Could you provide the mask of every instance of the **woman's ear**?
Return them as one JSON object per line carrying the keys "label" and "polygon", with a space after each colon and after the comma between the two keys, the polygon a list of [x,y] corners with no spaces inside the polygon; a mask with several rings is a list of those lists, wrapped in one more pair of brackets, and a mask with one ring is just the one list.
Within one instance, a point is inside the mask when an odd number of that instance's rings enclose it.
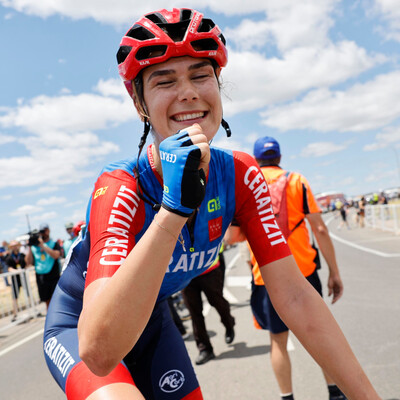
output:
{"label": "woman's ear", "polygon": [[219,66],[214,69],[216,77],[219,78],[221,72],[221,68]]}

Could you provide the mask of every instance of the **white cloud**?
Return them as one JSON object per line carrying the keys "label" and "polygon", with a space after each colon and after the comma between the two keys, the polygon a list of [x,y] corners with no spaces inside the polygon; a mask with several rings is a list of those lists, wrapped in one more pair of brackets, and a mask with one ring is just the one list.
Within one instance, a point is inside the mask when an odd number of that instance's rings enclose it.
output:
{"label": "white cloud", "polygon": [[344,145],[339,145],[332,142],[315,142],[309,144],[304,148],[303,148],[301,152],[301,156],[306,157],[320,157],[324,156],[344,150],[348,146]]}
{"label": "white cloud", "polygon": [[400,95],[400,71],[396,71],[383,75],[377,76],[372,80],[363,84],[357,84],[346,91],[330,91],[324,88],[312,91],[300,101],[291,103],[287,105],[273,107],[262,113],[265,125],[278,128],[282,130],[309,129],[325,132],[336,131],[344,132],[348,131],[359,132],[380,128],[391,123],[400,117],[400,104],[398,100]]}
{"label": "white cloud", "polygon": [[[275,104],[293,99],[308,90],[319,87],[327,87],[344,82],[354,77],[378,64],[384,62],[384,57],[377,55],[368,55],[365,50],[357,46],[354,42],[343,41],[335,45],[329,45],[322,49],[307,47],[297,48],[285,53],[284,58],[266,58],[260,54],[253,52],[242,52],[230,51],[230,66],[222,73],[223,81],[228,83],[226,89],[227,95],[231,100],[224,101],[224,111],[227,116],[241,112],[259,109],[271,104]],[[251,71],[244,75],[243,71]],[[235,81],[235,85],[229,83]]]}
{"label": "white cloud", "polygon": [[29,214],[33,214],[39,212],[43,210],[43,208],[36,205],[25,205],[23,206],[17,208],[17,209],[10,213],[10,215],[15,216],[24,216]]}
{"label": "white cloud", "polygon": [[51,196],[53,197],[48,197],[40,199],[37,203],[38,206],[47,206],[57,204],[62,204],[66,202],[68,200],[64,197],[63,197]]}
{"label": "white cloud", "polygon": [[400,144],[400,126],[396,126],[387,128],[383,132],[376,134],[376,142],[364,146],[363,151],[373,151],[379,149],[385,148],[389,146],[394,147],[392,146],[396,144]]}
{"label": "white cloud", "polygon": [[0,134],[0,145],[5,145],[3,144],[11,143],[16,141],[16,138],[9,135]]}
{"label": "white cloud", "polygon": [[[127,95],[121,81],[114,80],[106,81],[101,80],[94,90],[101,94],[83,93],[75,96],[64,94],[58,97],[39,96],[27,102],[22,102],[15,108],[1,109],[0,126],[6,129],[18,128],[23,131],[16,139],[29,153],[22,156],[0,158],[0,187],[15,186],[56,185],[77,182],[93,174],[84,169],[94,160],[120,149],[115,143],[102,141],[93,131],[103,130],[137,118],[132,102]],[[0,139],[11,141],[10,136],[2,135]]]}
{"label": "white cloud", "polygon": [[390,170],[386,169],[387,170],[375,171],[370,174],[365,178],[365,182],[383,182],[381,181],[385,178],[390,178],[396,175],[396,171],[389,169]]}
{"label": "white cloud", "polygon": [[[0,126],[6,127],[18,127],[38,135],[45,133],[57,131],[72,132],[78,132],[89,130],[105,129],[111,124],[125,122],[136,118],[136,113],[132,106],[131,102],[126,94],[122,97],[122,82],[121,85],[121,98],[113,97],[101,96],[89,93],[84,93],[76,95],[62,95],[58,97],[51,97],[43,95],[35,97],[26,104],[10,110],[7,114],[0,116]],[[111,91],[112,84],[107,84],[100,82],[100,85],[108,86]]]}
{"label": "white cloud", "polygon": [[254,21],[249,19],[245,19],[236,27],[227,28],[225,32],[228,39],[234,42],[240,48],[244,49],[257,48],[272,40],[275,42],[279,50],[284,52],[295,47],[301,47],[305,46],[314,47],[321,47],[327,43],[327,37],[329,29],[333,26],[333,21],[330,15],[339,1],[335,0],[328,1],[304,1],[300,2],[286,1],[264,1],[261,7],[266,13],[266,19],[261,21]]}
{"label": "white cloud", "polygon": [[34,189],[36,190],[29,191],[24,193],[24,196],[32,197],[37,195],[39,194],[55,192],[59,190],[59,187],[57,186],[52,186],[44,185],[37,188]]}
{"label": "white cloud", "polygon": [[400,9],[398,0],[375,0],[375,12],[382,15],[385,20],[387,21],[388,25],[382,26],[379,27],[379,31],[387,40],[391,40],[400,41]]}
{"label": "white cloud", "polygon": [[250,146],[244,146],[243,143],[231,137],[232,138],[224,137],[218,137],[218,135],[214,141],[213,139],[213,146],[225,149],[240,151],[243,151],[251,154],[252,150],[251,150]]}

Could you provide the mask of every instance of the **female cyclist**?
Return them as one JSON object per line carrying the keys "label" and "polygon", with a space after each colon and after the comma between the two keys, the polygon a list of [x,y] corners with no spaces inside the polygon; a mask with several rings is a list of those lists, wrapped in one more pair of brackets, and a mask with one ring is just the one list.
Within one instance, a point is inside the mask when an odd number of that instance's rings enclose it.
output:
{"label": "female cyclist", "polygon": [[[51,372],[69,399],[197,399],[203,398],[182,338],[171,317],[167,303],[169,296],[185,287],[192,278],[201,274],[216,258],[225,232],[234,219],[245,233],[261,268],[262,275],[275,306],[282,318],[307,349],[351,399],[380,399],[362,370],[334,319],[317,293],[300,274],[274,218],[266,183],[254,159],[247,154],[214,148],[209,145],[221,123],[229,135],[229,127],[223,119],[218,77],[227,60],[225,39],[216,25],[197,11],[189,9],[175,9],[171,11],[161,10],[142,17],[123,37],[117,56],[120,73],[145,126],[137,157],[111,164],[104,168],[97,180],[88,208],[86,232],[69,253],[69,260],[53,297],[46,321],[43,352]],[[141,153],[150,130],[154,143]]]}

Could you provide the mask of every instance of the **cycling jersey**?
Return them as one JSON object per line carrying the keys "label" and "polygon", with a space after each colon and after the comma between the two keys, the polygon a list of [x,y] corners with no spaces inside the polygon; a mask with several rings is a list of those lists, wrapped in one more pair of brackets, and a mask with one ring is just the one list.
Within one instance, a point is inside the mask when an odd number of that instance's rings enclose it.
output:
{"label": "cycling jersey", "polygon": [[[150,225],[156,212],[151,205],[142,200],[139,194],[139,186],[133,172],[137,160],[133,158],[111,164],[105,167],[97,180],[89,203],[87,215],[87,230],[83,239],[74,243],[48,312],[45,330],[45,352],[47,364],[61,387],[68,392],[69,380],[77,386],[73,371],[82,368],[77,349],[76,325],[81,311],[84,288],[96,279],[112,276]],[[290,255],[290,250],[275,220],[267,187],[263,175],[253,157],[244,153],[212,148],[205,197],[190,228],[186,224],[182,231],[185,246],[177,242],[159,292],[158,302],[150,320],[157,319],[159,314],[168,317],[158,309],[163,309],[165,301],[169,296],[184,288],[192,279],[207,270],[217,257],[225,233],[233,219],[240,225],[253,249],[260,266]],[[157,371],[147,375],[147,380],[156,379],[151,385],[140,383],[142,379],[137,377],[126,358],[124,364],[147,399],[163,399],[164,393],[161,389],[151,393],[146,392],[146,387],[155,386],[162,376],[172,370],[170,365],[164,368],[162,360],[169,357],[161,357],[162,351],[154,350],[154,346],[165,346],[169,351],[174,348],[174,343],[181,340],[174,334],[168,344],[152,340],[151,351],[141,351],[142,356],[157,357]],[[139,157],[138,170],[144,195],[159,205],[162,200],[162,179],[156,171],[152,156],[152,147],[148,146],[147,153]],[[187,365],[188,356],[185,349],[180,348],[179,354],[186,353],[179,358],[176,353],[172,362],[179,363],[180,358],[186,362],[175,369],[186,377],[181,381],[189,383],[176,392],[176,396],[167,399],[181,399],[197,391],[198,384],[193,371]],[[147,336],[163,337],[164,333],[156,335],[148,325],[133,352],[145,342]],[[69,353],[70,359],[60,364],[55,348],[63,349],[64,358]],[[147,360],[141,362],[147,365],[152,364]],[[68,339],[65,333],[71,331]],[[76,399],[86,397],[70,397]]]}

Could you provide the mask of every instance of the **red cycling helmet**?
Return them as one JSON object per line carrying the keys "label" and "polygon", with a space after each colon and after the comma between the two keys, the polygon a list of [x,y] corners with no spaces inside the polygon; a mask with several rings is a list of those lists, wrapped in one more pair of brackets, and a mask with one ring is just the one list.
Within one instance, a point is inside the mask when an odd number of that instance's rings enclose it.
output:
{"label": "red cycling helmet", "polygon": [[200,58],[209,58],[215,60],[219,67],[224,67],[227,63],[227,50],[225,46],[226,42],[218,26],[210,19],[203,18],[203,14],[193,9],[181,8],[175,8],[171,11],[162,9],[144,16],[135,23],[122,39],[117,55],[118,67],[119,72],[131,97],[133,96],[132,81],[143,68],[166,61],[172,57],[189,56]]}

